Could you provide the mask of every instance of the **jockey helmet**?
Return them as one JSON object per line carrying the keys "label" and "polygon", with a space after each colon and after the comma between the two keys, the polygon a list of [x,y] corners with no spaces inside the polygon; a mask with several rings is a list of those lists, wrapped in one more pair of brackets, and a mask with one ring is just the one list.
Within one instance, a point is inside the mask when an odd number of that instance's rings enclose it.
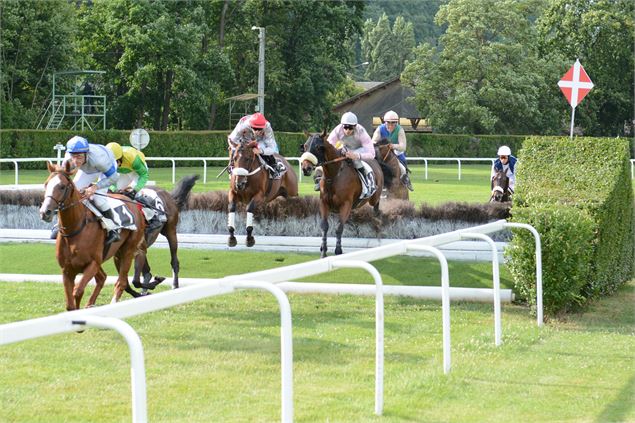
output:
{"label": "jockey helmet", "polygon": [[73,136],[67,143],[66,148],[68,153],[73,154],[81,153],[85,153],[89,152],[89,145],[87,139],[79,136]]}
{"label": "jockey helmet", "polygon": [[260,129],[265,128],[266,124],[268,123],[266,119],[262,113],[254,113],[249,120],[249,123],[252,128]]}
{"label": "jockey helmet", "polygon": [[357,125],[358,123],[357,117],[354,113],[350,112],[347,112],[342,115],[341,120],[341,124],[348,125]]}
{"label": "jockey helmet", "polygon": [[507,146],[501,146],[498,150],[497,155],[500,156],[510,156],[511,154],[511,149]]}
{"label": "jockey helmet", "polygon": [[120,160],[123,155],[123,151],[121,145],[115,142],[111,142],[106,145],[107,148],[113,152],[115,159],[116,160]]}
{"label": "jockey helmet", "polygon": [[386,113],[384,116],[384,122],[397,122],[399,121],[399,117],[397,113],[391,110],[391,111],[386,112]]}

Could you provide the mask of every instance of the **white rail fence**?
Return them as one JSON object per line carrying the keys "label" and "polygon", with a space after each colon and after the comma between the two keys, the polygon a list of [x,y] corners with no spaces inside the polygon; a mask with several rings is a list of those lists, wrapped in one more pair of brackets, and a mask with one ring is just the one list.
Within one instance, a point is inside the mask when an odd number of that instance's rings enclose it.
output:
{"label": "white rail fence", "polygon": [[[177,162],[192,161],[201,161],[203,165],[203,183],[207,183],[208,162],[220,162],[222,163],[227,161],[227,157],[146,157],[146,161],[169,161],[172,165],[172,183],[176,183],[176,174]],[[458,180],[462,180],[462,163],[467,162],[486,162],[493,163],[494,159],[488,158],[428,157],[410,157],[406,159],[410,162],[424,162],[424,179],[428,181],[429,162],[456,162],[458,167]],[[39,162],[46,161],[57,162],[59,158],[0,158],[0,163],[12,163],[14,166],[14,184],[19,186],[19,163],[24,162]],[[299,157],[285,157],[288,161],[297,163],[299,181],[302,182],[302,176],[301,165]],[[630,159],[631,169],[631,178],[635,180],[635,159]]]}
{"label": "white rail fence", "polygon": [[279,303],[281,316],[281,371],[282,375],[281,422],[293,421],[293,412],[291,314],[288,300],[280,288],[274,284],[288,281],[290,275],[297,279],[332,271],[341,267],[359,268],[370,273],[375,280],[376,312],[376,352],[375,413],[380,416],[383,411],[384,312],[383,301],[384,290],[380,274],[368,262],[406,253],[410,250],[427,251],[436,256],[441,265],[443,352],[443,373],[449,373],[451,365],[450,330],[450,298],[449,273],[446,258],[437,246],[468,238],[485,240],[492,248],[494,323],[495,344],[500,345],[502,340],[500,301],[500,285],[496,244],[486,235],[510,228],[520,228],[530,230],[535,237],[536,249],[537,325],[543,326],[541,245],[539,233],[530,225],[500,221],[424,238],[402,241],[382,246],[285,267],[226,277],[219,280],[212,280],[175,290],[104,306],[68,312],[42,318],[0,325],[0,345],[56,334],[81,330],[86,326],[104,327],[118,330],[127,341],[131,352],[131,362],[133,422],[147,422],[145,373],[142,348],[138,337],[128,325],[117,320],[216,295],[231,293],[238,289],[254,288],[265,289],[275,295]]}

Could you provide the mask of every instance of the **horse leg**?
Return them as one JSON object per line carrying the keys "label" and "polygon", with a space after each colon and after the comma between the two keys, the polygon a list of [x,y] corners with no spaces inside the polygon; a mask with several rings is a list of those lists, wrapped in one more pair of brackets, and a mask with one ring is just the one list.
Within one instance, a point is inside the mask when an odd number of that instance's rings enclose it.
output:
{"label": "horse leg", "polygon": [[248,205],[247,209],[246,224],[246,229],[247,233],[246,244],[247,247],[252,247],[255,243],[255,239],[252,234],[253,230],[253,213],[256,207],[257,202],[253,198]]}
{"label": "horse leg", "polygon": [[93,260],[83,271],[82,276],[80,280],[75,286],[73,290],[73,296],[75,300],[75,305],[78,310],[86,287],[90,280],[95,277],[101,268],[102,267]]}
{"label": "horse leg", "polygon": [[178,241],[176,233],[176,225],[174,229],[168,232],[167,236],[171,257],[171,266],[173,273],[173,277],[172,288],[176,290],[179,286],[179,281],[178,276],[180,268],[180,265],[177,254],[178,246]]}
{"label": "horse leg", "polygon": [[229,204],[228,207],[228,228],[229,232],[228,245],[230,247],[234,247],[237,245],[237,241],[234,235],[235,229],[235,218],[236,204],[232,196],[231,190],[228,195]]}
{"label": "horse leg", "polygon": [[128,283],[128,274],[134,258],[134,250],[132,251],[125,251],[120,259],[115,261],[118,272],[118,278],[115,284],[114,292],[111,303],[115,303],[119,301],[124,291],[124,290],[135,298],[141,296],[138,292],[131,288]]}
{"label": "horse leg", "polygon": [[339,218],[339,222],[338,226],[336,230],[336,243],[335,254],[338,255],[342,254],[341,240],[344,226],[348,219],[352,208],[352,203],[344,203],[340,208]]}
{"label": "horse leg", "polygon": [[320,249],[321,254],[321,258],[325,258],[327,255],[327,235],[329,227],[328,218],[328,208],[322,201],[320,204],[320,211],[322,219],[320,225],[322,232],[322,241]]}
{"label": "horse leg", "polygon": [[63,271],[62,275],[64,287],[66,306],[66,310],[70,311],[77,309],[73,295],[74,281],[76,276],[76,272],[68,273]]}
{"label": "horse leg", "polygon": [[86,306],[86,308],[92,307],[96,304],[96,300],[106,281],[107,275],[101,266],[95,277],[96,284],[95,288],[92,293]]}
{"label": "horse leg", "polygon": [[[135,258],[134,271],[134,275],[132,281],[132,285],[136,288],[141,288],[141,273],[143,269],[145,275],[145,268],[147,264],[147,256],[143,253],[139,253]],[[145,283],[145,278],[144,281]]]}

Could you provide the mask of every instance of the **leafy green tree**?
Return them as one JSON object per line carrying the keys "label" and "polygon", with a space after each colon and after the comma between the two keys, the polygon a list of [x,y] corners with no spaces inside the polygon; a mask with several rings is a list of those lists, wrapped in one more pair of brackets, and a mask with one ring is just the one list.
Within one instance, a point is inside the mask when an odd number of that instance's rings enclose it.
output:
{"label": "leafy green tree", "polygon": [[43,112],[48,95],[50,96],[53,72],[67,70],[75,67],[76,62],[73,57],[74,25],[74,16],[73,7],[65,0],[51,0],[44,8],[42,2],[35,0],[5,0],[0,3],[0,82],[1,91],[0,102],[2,119],[0,124],[4,128],[24,128],[35,127],[39,114]]}
{"label": "leafy green tree", "polygon": [[[539,19],[537,25],[540,38],[540,48],[543,54],[556,52],[567,58],[567,69],[578,57],[594,83],[594,88],[576,108],[576,125],[581,126],[587,135],[606,136],[623,135],[625,126],[633,123],[635,106],[634,102],[635,60],[634,44],[635,36],[635,3],[631,0],[550,0],[549,6]],[[559,107],[567,109],[568,105],[563,97]]]}
{"label": "leafy green tree", "polygon": [[443,28],[438,26],[434,22],[434,17],[438,11],[440,5],[446,2],[446,0],[401,0],[397,1],[393,0],[367,0],[363,18],[367,20],[369,19],[376,22],[383,14],[387,15],[390,21],[395,21],[400,15],[405,21],[413,23],[415,41],[415,45],[421,43],[426,42],[432,45],[436,45],[437,39],[443,34]]}
{"label": "leafy green tree", "polygon": [[405,21],[401,16],[397,17],[392,29],[387,15],[383,14],[376,23],[371,20],[367,20],[364,25],[364,34],[362,40],[362,53],[364,60],[369,62],[365,75],[368,80],[385,81],[397,76],[403,71],[406,62],[412,55],[412,51],[415,46],[413,25]]}
{"label": "leafy green tree", "polygon": [[564,61],[556,55],[541,57],[536,47],[537,41],[533,23],[542,6],[542,0],[451,0],[448,4],[441,7],[435,19],[438,25],[447,25],[447,30],[441,38],[439,48],[424,43],[416,49],[415,60],[406,67],[401,79],[415,88],[415,100],[420,110],[429,120],[435,130],[443,132],[483,134],[488,133],[517,134],[559,132],[565,115],[557,106],[559,93],[554,88],[554,77],[562,67]]}

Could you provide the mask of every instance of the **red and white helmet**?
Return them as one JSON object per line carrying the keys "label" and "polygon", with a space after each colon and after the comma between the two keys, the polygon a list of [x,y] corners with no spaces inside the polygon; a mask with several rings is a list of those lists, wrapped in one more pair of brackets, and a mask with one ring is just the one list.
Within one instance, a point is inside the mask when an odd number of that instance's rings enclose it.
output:
{"label": "red and white helmet", "polygon": [[249,124],[251,128],[260,129],[266,128],[265,127],[268,122],[262,113],[254,113],[249,120]]}
{"label": "red and white helmet", "polygon": [[397,122],[399,121],[399,117],[397,113],[391,110],[391,111],[386,112],[383,119],[385,123],[386,122]]}

